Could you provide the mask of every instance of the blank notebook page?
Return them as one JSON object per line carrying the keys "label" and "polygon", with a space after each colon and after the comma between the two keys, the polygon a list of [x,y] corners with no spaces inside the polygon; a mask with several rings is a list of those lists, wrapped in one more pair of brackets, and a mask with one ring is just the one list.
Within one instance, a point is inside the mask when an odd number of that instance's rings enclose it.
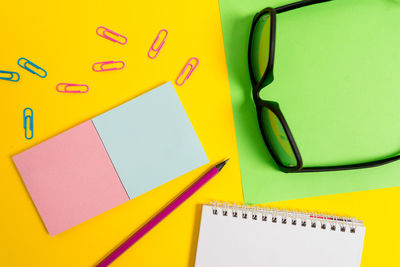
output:
{"label": "blank notebook page", "polygon": [[322,266],[347,267],[360,266],[365,229],[362,222],[347,218],[332,218],[326,217],[322,219],[315,215],[304,213],[290,213],[265,209],[253,210],[249,207],[234,208],[230,206],[212,205],[203,205],[195,267],[221,267],[225,266],[234,267],[249,266],[253,267],[264,266],[283,267],[296,266],[318,267]]}

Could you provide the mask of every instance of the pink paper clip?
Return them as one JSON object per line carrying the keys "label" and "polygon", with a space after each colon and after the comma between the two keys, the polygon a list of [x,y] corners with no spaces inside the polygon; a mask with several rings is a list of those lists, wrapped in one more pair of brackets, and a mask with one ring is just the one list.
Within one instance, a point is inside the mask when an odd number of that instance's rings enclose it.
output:
{"label": "pink paper clip", "polygon": [[[182,86],[191,75],[198,65],[199,63],[199,59],[195,57],[193,57],[189,59],[188,63],[187,63],[182,71],[176,80],[176,83],[178,86]],[[186,72],[186,70],[190,65],[190,69],[183,81],[180,84],[179,81],[180,77]],[[198,62],[194,65],[190,62],[193,60],[197,61]]]}
{"label": "pink paper clip", "polygon": [[[101,26],[96,29],[97,36],[98,35],[102,37],[111,41],[116,42],[122,45],[126,44],[128,40],[126,37],[113,31],[102,26]],[[122,42],[117,39],[115,39],[119,37],[121,38],[119,39],[124,39],[124,42]],[[114,36],[115,36],[114,38],[109,35],[106,34],[109,33]]]}
{"label": "pink paper clip", "polygon": [[[158,34],[156,37],[156,38],[153,43],[148,52],[148,57],[152,59],[155,59],[158,55],[160,51],[163,46],[168,35],[168,31],[166,29],[162,29]],[[164,33],[165,31],[165,35],[163,39],[157,48],[154,48],[155,45],[159,38],[163,31]],[[157,53],[153,56],[151,56],[151,52],[153,51]]]}
{"label": "pink paper clip", "polygon": [[[56,90],[61,93],[86,93],[89,91],[89,87],[88,85],[80,84],[61,83],[60,83],[56,85]],[[85,90],[68,90],[68,87],[76,87],[74,88],[84,87],[87,89]]]}
{"label": "pink paper clip", "polygon": [[[106,61],[104,62],[98,62],[94,63],[92,67],[93,71],[98,72],[109,71],[116,70],[120,70],[124,68],[125,67],[125,63],[122,61]],[[117,64],[121,64],[121,66],[120,67],[104,68],[104,66],[107,66],[112,65],[114,64],[118,66]]]}

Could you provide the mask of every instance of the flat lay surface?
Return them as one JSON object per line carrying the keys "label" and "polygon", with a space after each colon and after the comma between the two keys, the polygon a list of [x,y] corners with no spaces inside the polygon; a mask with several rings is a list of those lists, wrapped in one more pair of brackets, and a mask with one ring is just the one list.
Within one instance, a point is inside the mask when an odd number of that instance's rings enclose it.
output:
{"label": "flat lay surface", "polygon": [[[0,255],[3,266],[93,266],[120,244],[211,166],[227,157],[231,158],[224,170],[119,258],[111,266],[168,266],[181,267],[194,265],[201,215],[201,204],[214,200],[244,203],[230,89],[232,82],[228,77],[219,3],[215,0],[199,1],[167,1],[135,2],[122,0],[97,2],[72,0],[67,2],[43,1],[39,3],[27,1],[3,2],[0,20],[2,26],[1,57],[1,70],[17,71],[21,76],[18,82],[0,81],[0,120],[2,127],[0,134],[0,197],[2,212],[0,223]],[[331,8],[319,6],[310,7],[278,16],[278,46],[274,85],[270,86],[267,97],[278,101],[282,106],[305,160],[312,164],[336,163],[378,158],[398,151],[400,130],[397,107],[398,91],[392,84],[398,80],[392,71],[398,64],[398,51],[392,46],[383,51],[373,49],[376,45],[399,42],[394,27],[384,27],[390,18],[393,25],[397,22],[392,10],[400,5],[396,0],[378,1],[391,15],[384,17],[370,15],[359,5],[375,1],[358,1],[357,8],[350,8],[342,0],[329,2]],[[191,57],[199,58],[199,65],[182,87],[173,85],[210,162],[203,166],[53,237],[49,235],[11,157],[28,149],[169,81],[174,82]],[[400,232],[397,225],[400,217],[397,211],[400,192],[399,187],[274,202],[266,205],[280,208],[315,211],[356,217],[364,222],[366,229],[361,266],[395,266],[400,262],[397,255]],[[323,53],[332,49],[326,43],[332,42],[345,52],[346,46],[335,41],[335,35],[323,34],[323,24],[315,25],[317,21],[343,11],[348,17],[356,13],[358,7],[363,15],[356,27],[374,29],[375,35],[361,40],[371,43],[370,61],[364,57],[347,62],[345,55]],[[305,177],[313,181],[354,178],[361,184],[367,180],[365,189],[374,189],[376,183],[394,186],[398,183],[399,163],[368,170],[314,175]],[[288,49],[291,42],[305,42],[304,35],[311,35],[318,30],[318,40],[325,43],[317,51],[318,60],[312,61],[313,67],[295,72],[306,65],[303,61],[313,57],[311,53],[302,54],[299,48]],[[282,174],[276,168],[267,151],[251,142],[246,149],[255,149],[264,156],[256,163],[266,167],[265,179],[302,179],[304,174]],[[127,36],[127,44],[121,45],[99,37],[95,31],[101,25]],[[47,78],[41,78],[19,67],[16,60],[24,56],[47,71]],[[147,53],[159,31],[168,28],[168,37],[156,59],[150,59]],[[93,63],[122,60],[126,63],[125,69],[98,73],[92,70]],[[60,83],[88,84],[89,92],[81,94],[58,93],[55,86]],[[27,106],[33,110],[34,136],[30,141],[24,138],[23,111]],[[257,195],[248,202],[259,203],[276,200],[276,192],[269,192],[265,183]],[[301,79],[315,75],[316,64],[323,70],[323,79]],[[321,64],[321,55],[326,55],[326,62],[339,58],[347,64]],[[356,39],[358,33],[366,33],[355,29],[339,39]],[[276,6],[289,1],[266,1],[255,9],[270,5]],[[371,68],[370,64],[377,64],[376,77],[362,70]],[[251,15],[243,8],[245,19],[237,24],[251,23]],[[287,196],[287,188],[282,186],[274,189]],[[328,187],[323,188],[320,195],[332,193]],[[258,141],[258,129],[250,127]],[[290,58],[297,59],[297,64],[291,64]],[[344,80],[343,73],[349,73],[349,77]],[[237,1],[232,0],[232,5],[239,5]],[[293,19],[303,20],[297,24]],[[248,36],[243,37],[246,45]]]}

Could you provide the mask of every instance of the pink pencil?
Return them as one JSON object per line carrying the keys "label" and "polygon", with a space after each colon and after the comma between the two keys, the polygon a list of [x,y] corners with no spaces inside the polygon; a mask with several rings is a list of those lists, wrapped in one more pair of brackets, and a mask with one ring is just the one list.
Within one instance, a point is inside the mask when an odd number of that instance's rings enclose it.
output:
{"label": "pink pencil", "polygon": [[204,176],[201,177],[195,182],[179,196],[174,200],[170,204],[154,217],[127,240],[97,265],[98,267],[102,267],[107,266],[113,262],[117,258],[135,243],[146,234],[173,211],[178,207],[198,190],[212,178],[219,173],[229,159],[218,164],[207,172]]}

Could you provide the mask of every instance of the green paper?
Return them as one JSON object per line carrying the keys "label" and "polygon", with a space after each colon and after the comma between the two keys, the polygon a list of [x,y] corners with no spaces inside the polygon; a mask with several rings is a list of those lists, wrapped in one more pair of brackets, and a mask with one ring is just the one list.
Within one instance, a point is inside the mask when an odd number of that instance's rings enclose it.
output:
{"label": "green paper", "polygon": [[[351,164],[380,159],[400,153],[400,0],[335,0],[277,14],[277,30],[274,75],[274,81],[261,92],[261,98],[278,102],[292,132],[302,156],[304,166]],[[286,174],[278,170],[261,137],[251,93],[251,86],[247,60],[249,36],[253,16],[267,6],[277,7],[290,2],[284,1],[256,0],[249,1],[237,0],[220,0],[220,7],[227,65],[241,170],[244,197],[247,204],[254,204],[323,195],[400,186],[400,161],[374,168],[346,171]]]}

